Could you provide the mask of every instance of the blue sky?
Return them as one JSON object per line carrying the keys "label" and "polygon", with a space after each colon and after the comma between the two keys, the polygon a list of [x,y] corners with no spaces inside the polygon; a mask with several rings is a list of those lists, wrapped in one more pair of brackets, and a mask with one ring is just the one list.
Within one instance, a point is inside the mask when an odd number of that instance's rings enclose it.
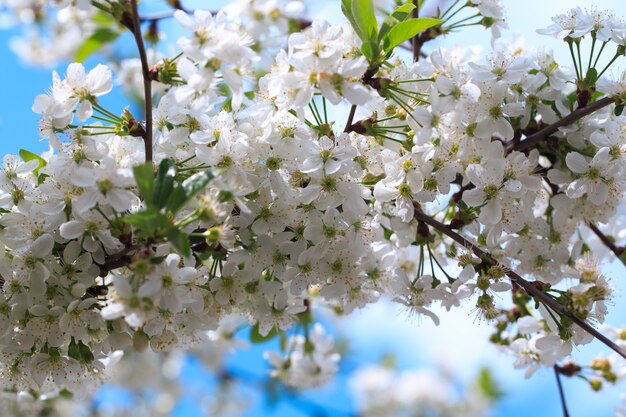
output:
{"label": "blue sky", "polygon": [[[407,369],[442,365],[448,367],[465,380],[469,380],[480,366],[487,365],[494,369],[507,395],[494,412],[493,417],[533,416],[537,415],[558,416],[561,412],[554,376],[551,370],[540,371],[528,381],[524,379],[523,372],[513,370],[511,358],[498,351],[486,341],[491,328],[488,324],[478,322],[471,312],[471,306],[452,312],[439,314],[442,322],[438,328],[428,320],[410,320],[393,305],[382,303],[356,313],[338,325],[339,331],[350,339],[356,355],[351,359],[358,363],[375,362],[388,353],[394,353],[400,366]],[[38,116],[30,110],[34,97],[47,89],[51,82],[51,70],[23,66],[10,51],[8,44],[15,30],[0,31],[0,78],[3,82],[0,88],[0,148],[1,154],[16,153],[21,147],[34,151],[47,150],[47,142],[39,142],[37,128]],[[547,26],[550,22],[549,17],[577,5],[611,9],[625,14],[624,0],[574,0],[570,1],[504,0],[511,32],[521,34],[532,45],[543,45],[553,48],[564,63],[569,63],[567,49],[555,40],[535,34],[534,29]],[[619,390],[610,389],[598,394],[591,392],[582,380],[564,380],[565,387],[572,417],[592,415],[611,415],[614,407],[619,401]],[[624,267],[613,263],[606,270],[616,288],[614,305],[607,321],[617,326],[626,324],[626,311]],[[322,404],[332,404],[335,408],[350,409],[351,404],[344,378],[339,378],[331,387],[305,394]],[[466,32],[452,35],[439,44],[443,46],[478,44],[489,49],[489,33],[480,29],[471,29]],[[238,353],[230,360],[239,367],[261,375],[266,371],[261,358],[263,346]],[[262,397],[249,394],[257,405],[247,416],[307,416],[309,411],[298,411],[285,404],[276,409],[264,409]],[[190,362],[184,375],[188,383],[210,386],[210,379]],[[337,1],[320,3],[317,14],[337,20],[342,17],[337,11]],[[579,357],[588,359],[607,351],[600,344],[594,343],[581,349]],[[112,108],[122,109],[127,103],[118,91],[105,98]],[[175,416],[195,416],[192,402],[183,402]],[[98,57],[89,60],[87,66],[94,66]],[[155,4],[163,2],[149,2],[150,7],[158,8]],[[65,62],[58,70],[64,72]],[[194,2],[184,2],[192,8]]]}

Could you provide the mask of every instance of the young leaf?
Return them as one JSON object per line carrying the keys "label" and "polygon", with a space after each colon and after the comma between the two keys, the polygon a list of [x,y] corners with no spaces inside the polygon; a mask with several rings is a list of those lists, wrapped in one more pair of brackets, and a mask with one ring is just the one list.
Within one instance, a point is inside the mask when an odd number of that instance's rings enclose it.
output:
{"label": "young leaf", "polygon": [[176,175],[176,169],[172,161],[168,159],[161,160],[154,185],[154,195],[152,201],[157,208],[164,208],[174,187],[174,182]]}
{"label": "young leaf", "polygon": [[154,189],[154,176],[153,167],[152,163],[146,163],[141,165],[135,166],[133,169],[134,176],[141,196],[148,204],[151,203]]}
{"label": "young leaf", "polygon": [[120,32],[108,28],[98,28],[91,36],[85,40],[76,53],[74,60],[77,62],[82,62],[92,54],[106,44],[115,41],[120,34]]}
{"label": "young leaf", "polygon": [[128,215],[122,218],[124,222],[132,225],[139,229],[141,229],[144,234],[148,236],[152,236],[156,235],[156,231],[166,226],[169,222],[168,218],[156,208],[152,207],[145,210]]}
{"label": "young leaf", "polygon": [[367,37],[361,30],[355,19],[355,18],[352,12],[352,0],[341,0],[341,8],[344,15],[349,22],[361,40],[365,40]]}
{"label": "young leaf", "polygon": [[409,2],[400,6],[389,15],[384,20],[381,26],[378,39],[379,39],[379,43],[383,40],[390,29],[398,23],[403,21],[410,17],[412,12],[415,7],[413,3]]}
{"label": "young leaf", "polygon": [[585,84],[590,87],[595,85],[596,82],[598,78],[598,73],[596,69],[594,68],[590,68],[587,72],[585,79]]}
{"label": "young leaf", "polygon": [[173,213],[177,212],[192,198],[203,189],[205,188],[208,183],[212,180],[213,174],[208,170],[193,175],[187,179],[180,185],[175,188],[171,193],[167,201],[166,208]]}
{"label": "young leaf", "polygon": [[28,162],[32,160],[38,160],[39,164],[37,168],[33,171],[35,175],[38,175],[39,170],[43,167],[47,165],[47,162],[40,156],[34,153],[24,149],[20,149],[19,152],[20,157],[21,157],[24,162]]}
{"label": "young leaf", "polygon": [[356,23],[364,37],[360,37],[364,42],[367,40],[377,40],[378,30],[378,26],[374,11],[373,0],[352,0],[352,14]]}
{"label": "young leaf", "polygon": [[389,32],[385,38],[384,43],[385,51],[389,52],[397,46],[427,29],[443,22],[439,19],[429,18],[413,18],[397,24],[389,30]]}
{"label": "young leaf", "polygon": [[188,236],[182,231],[175,227],[171,227],[163,234],[173,246],[185,257],[191,256],[191,248]]}

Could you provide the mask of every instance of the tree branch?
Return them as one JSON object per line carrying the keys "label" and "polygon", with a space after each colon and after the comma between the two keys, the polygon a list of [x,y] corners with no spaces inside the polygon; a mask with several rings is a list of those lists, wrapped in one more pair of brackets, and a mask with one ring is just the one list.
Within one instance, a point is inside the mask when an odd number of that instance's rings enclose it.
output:
{"label": "tree branch", "polygon": [[537,301],[542,303],[560,315],[569,319],[621,356],[626,359],[626,351],[620,347],[584,320],[572,314],[562,305],[557,301],[552,298],[536,286],[505,266],[500,264],[489,254],[467,239],[452,230],[446,225],[427,215],[422,212],[419,207],[415,207],[415,219],[425,223],[434,228],[474,253],[478,257],[501,267],[507,271],[507,275],[511,280],[522,288]]}
{"label": "tree branch", "polygon": [[152,92],[151,85],[150,70],[147,59],[147,56],[141,31],[141,27],[137,4],[137,0],[131,0],[133,24],[133,32],[139,53],[141,62],[144,88],[145,108],[146,123],[144,139],[145,157],[145,161],[152,161],[153,157],[152,141],[153,139],[152,100]]}
{"label": "tree branch", "polygon": [[566,403],[565,396],[560,376],[560,371],[558,366],[554,364],[554,370],[557,382],[560,397],[563,411],[563,416],[565,417],[569,417],[569,414],[568,409]]}
{"label": "tree branch", "polygon": [[[412,46],[413,62],[417,62],[418,61],[420,57],[420,53],[422,45],[420,44],[419,33],[418,35],[414,36],[412,40]],[[419,14],[419,0],[413,0],[413,3],[415,7],[413,10],[413,18],[418,18]]]}
{"label": "tree branch", "polygon": [[350,111],[346,125],[344,129],[344,132],[350,132],[352,127],[353,120],[355,115],[357,106],[356,105],[352,105],[350,109]]}
{"label": "tree branch", "polygon": [[610,249],[621,262],[626,265],[626,261],[620,258],[624,251],[624,247],[619,247],[607,236],[597,227],[594,223],[587,221],[588,226],[596,235],[607,248]]}
{"label": "tree branch", "polygon": [[594,112],[615,102],[615,99],[611,97],[605,97],[587,106],[579,108],[553,124],[548,126],[529,136],[525,139],[517,143],[509,142],[510,144],[507,149],[509,152],[514,150],[521,151],[526,150],[533,147],[550,135],[558,131],[560,127],[567,126],[584,117]]}

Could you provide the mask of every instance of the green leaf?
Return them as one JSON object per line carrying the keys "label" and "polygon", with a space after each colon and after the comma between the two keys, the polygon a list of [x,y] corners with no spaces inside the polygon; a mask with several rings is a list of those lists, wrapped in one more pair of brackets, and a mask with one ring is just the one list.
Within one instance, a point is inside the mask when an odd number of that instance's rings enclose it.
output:
{"label": "green leaf", "polygon": [[505,394],[499,387],[497,382],[493,376],[491,371],[487,368],[482,368],[479,373],[477,379],[477,383],[478,387],[485,396],[490,399],[495,401],[501,398]]}
{"label": "green leaf", "polygon": [[598,74],[596,69],[594,68],[590,68],[587,72],[585,79],[585,84],[589,87],[594,86],[598,78]]}
{"label": "green leaf", "polygon": [[386,35],[392,27],[410,17],[412,12],[415,8],[415,5],[411,2],[409,2],[400,6],[384,19],[383,23],[382,23],[378,37],[380,43],[384,39]]}
{"label": "green leaf", "polygon": [[353,28],[359,37],[360,39],[364,40],[366,37],[364,33],[363,33],[358,25],[352,12],[352,0],[341,0],[341,8],[344,15],[350,23]]}
{"label": "green leaf", "polygon": [[615,106],[614,113],[616,116],[620,116],[622,113],[624,109],[625,105],[623,104],[619,104]]}
{"label": "green leaf", "polygon": [[90,37],[85,40],[76,53],[74,60],[77,62],[82,62],[92,54],[106,44],[115,41],[120,34],[120,31],[115,31],[109,28],[101,27],[96,30]]}
{"label": "green leaf", "polygon": [[122,220],[127,223],[141,229],[144,234],[148,236],[155,236],[158,230],[170,224],[168,217],[163,214],[155,207],[150,207],[145,210],[125,216]]}
{"label": "green leaf", "polygon": [[[363,55],[368,61],[372,61],[376,55],[371,41],[364,41],[361,48],[361,51]],[[376,47],[377,50],[377,44],[375,47]]]}
{"label": "green leaf", "polygon": [[151,162],[149,162],[144,164],[136,166],[133,169],[134,176],[139,190],[140,194],[149,205],[152,201],[154,189],[154,177],[153,166]]}
{"label": "green leaf", "polygon": [[377,40],[378,29],[378,25],[377,23],[373,5],[373,0],[352,0],[352,14],[357,26],[358,26],[363,37],[361,38],[364,42],[368,40]]}
{"label": "green leaf", "polygon": [[176,169],[174,163],[168,159],[163,159],[160,164],[154,184],[154,194],[152,200],[153,204],[159,209],[165,207],[168,200],[173,189],[176,175]]}
{"label": "green leaf", "polygon": [[397,24],[391,28],[384,40],[384,47],[385,51],[389,52],[397,46],[410,39],[429,28],[437,25],[443,22],[439,19],[429,18],[412,18]]}
{"label": "green leaf", "polygon": [[166,205],[167,209],[174,213],[178,212],[186,203],[206,187],[209,182],[213,179],[213,175],[209,170],[197,173],[185,180],[182,185],[178,186],[173,190],[168,199]]}
{"label": "green leaf", "polygon": [[34,153],[24,149],[20,149],[19,152],[20,157],[21,157],[24,162],[28,162],[32,160],[38,160],[39,164],[37,168],[33,171],[35,175],[38,175],[39,170],[43,167],[47,165],[47,162],[40,156]]}
{"label": "green leaf", "polygon": [[279,333],[274,326],[271,330],[270,330],[266,336],[261,335],[259,331],[259,326],[258,322],[253,326],[251,327],[250,332],[249,338],[251,342],[257,344],[264,343],[276,337]]}
{"label": "green leaf", "polygon": [[175,227],[171,227],[166,231],[164,235],[168,240],[183,256],[187,257],[191,256],[191,248],[187,234]]}

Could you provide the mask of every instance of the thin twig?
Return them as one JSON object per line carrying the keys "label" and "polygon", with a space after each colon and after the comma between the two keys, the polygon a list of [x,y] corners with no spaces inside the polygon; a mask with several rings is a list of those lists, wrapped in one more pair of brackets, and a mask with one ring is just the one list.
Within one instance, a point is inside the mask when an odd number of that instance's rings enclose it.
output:
{"label": "thin twig", "polygon": [[357,107],[356,105],[352,105],[350,109],[350,111],[347,122],[344,129],[344,132],[350,132]]}
{"label": "thin twig", "polygon": [[567,311],[563,305],[549,296],[532,283],[526,280],[516,273],[510,270],[505,266],[498,263],[492,256],[470,241],[452,230],[446,225],[427,215],[420,211],[419,207],[416,207],[414,216],[416,220],[421,221],[441,232],[474,253],[479,258],[499,266],[507,271],[507,275],[511,280],[522,288],[537,301],[542,303],[560,315],[569,319],[614,351],[626,359],[626,351],[620,347],[584,320],[583,320]]}
{"label": "thin twig", "polygon": [[608,249],[610,249],[620,261],[626,265],[626,261],[624,261],[621,257],[624,251],[624,247],[619,247],[607,236],[593,223],[588,221],[586,222],[589,227],[596,235]]}
{"label": "thin twig", "polygon": [[557,382],[560,397],[563,410],[563,416],[565,417],[569,417],[569,414],[568,409],[566,403],[565,396],[560,376],[560,372],[558,367],[559,366],[555,365],[554,370]]}
{"label": "thin twig", "polygon": [[137,4],[137,0],[131,0],[133,20],[133,32],[137,45],[141,62],[144,88],[145,108],[146,123],[144,139],[145,157],[145,161],[152,161],[152,153],[153,155],[152,142],[153,137],[152,132],[153,125],[152,116],[152,94],[150,74],[150,69],[148,63],[146,52],[142,35],[140,21]]}
{"label": "thin twig", "polygon": [[550,135],[558,131],[559,127],[567,126],[584,117],[594,112],[615,102],[615,99],[611,97],[605,97],[591,104],[581,108],[579,108],[553,124],[548,126],[529,136],[522,141],[515,144],[511,142],[512,145],[509,150],[516,150],[520,151],[530,149]]}
{"label": "thin twig", "polygon": [[[419,34],[418,34],[412,38],[412,46],[413,62],[417,62],[418,61],[420,57],[420,53],[422,45],[420,43]],[[419,14],[419,1],[417,0],[413,0],[413,3],[415,7],[413,10],[413,18],[418,18]]]}

